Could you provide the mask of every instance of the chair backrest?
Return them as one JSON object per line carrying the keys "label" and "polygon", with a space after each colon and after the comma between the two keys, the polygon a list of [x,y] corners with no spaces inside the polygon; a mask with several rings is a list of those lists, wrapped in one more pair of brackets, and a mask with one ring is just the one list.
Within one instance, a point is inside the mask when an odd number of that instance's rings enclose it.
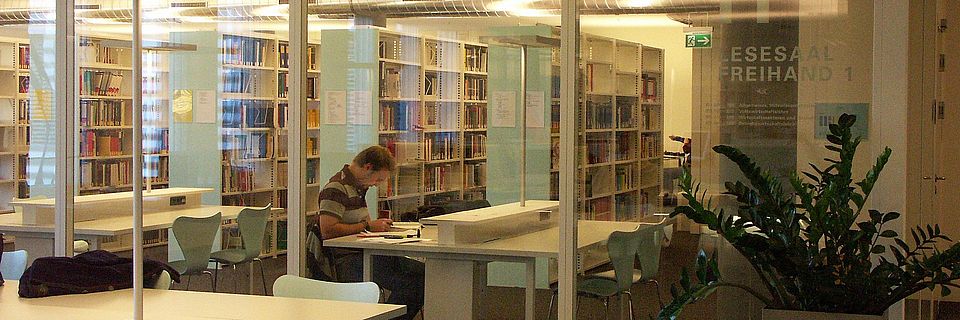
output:
{"label": "chair backrest", "polygon": [[17,250],[19,251],[2,252],[2,259],[0,259],[0,274],[4,280],[19,280],[27,267],[28,255],[25,250]]}
{"label": "chair backrest", "polygon": [[207,269],[209,259],[215,236],[221,224],[221,214],[219,212],[212,216],[203,218],[183,217],[178,217],[172,225],[172,229],[180,248],[186,262],[186,268],[183,274],[194,274]]}
{"label": "chair backrest", "polygon": [[276,280],[273,287],[273,296],[286,297],[331,300],[370,303],[378,303],[380,294],[379,286],[372,282],[364,282],[344,283],[330,282],[305,278],[289,275],[283,275]]}
{"label": "chair backrest", "polygon": [[237,220],[243,245],[246,260],[250,260],[259,257],[262,247],[270,211],[272,205],[267,205],[266,207],[259,209],[243,208],[239,214]]}
{"label": "chair backrest", "polygon": [[640,230],[630,231],[631,232],[616,231],[610,234],[607,241],[607,250],[611,263],[614,268],[617,284],[619,290],[629,290],[633,282],[632,280],[635,260],[639,244],[637,232]]}
{"label": "chair backrest", "polygon": [[152,289],[164,290],[168,290],[170,288],[172,280],[171,275],[164,269],[159,276],[156,282],[152,287]]}
{"label": "chair backrest", "polygon": [[639,263],[639,269],[641,270],[642,280],[648,280],[656,276],[659,271],[659,265],[663,239],[663,225],[646,226],[637,231],[638,235],[638,240],[639,246],[637,250],[637,256]]}

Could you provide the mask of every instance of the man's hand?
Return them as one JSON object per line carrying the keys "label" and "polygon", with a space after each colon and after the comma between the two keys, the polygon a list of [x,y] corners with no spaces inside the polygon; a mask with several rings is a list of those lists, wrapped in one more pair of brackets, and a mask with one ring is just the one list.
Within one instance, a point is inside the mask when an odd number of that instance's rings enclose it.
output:
{"label": "man's hand", "polygon": [[373,232],[384,232],[389,230],[392,224],[392,219],[383,218],[375,220],[369,222],[369,230]]}

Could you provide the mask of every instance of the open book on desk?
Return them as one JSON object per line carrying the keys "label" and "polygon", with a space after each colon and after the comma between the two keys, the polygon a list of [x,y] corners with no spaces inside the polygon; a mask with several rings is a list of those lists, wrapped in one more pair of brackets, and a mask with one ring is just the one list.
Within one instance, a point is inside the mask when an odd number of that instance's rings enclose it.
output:
{"label": "open book on desk", "polygon": [[368,237],[366,238],[362,238],[357,241],[364,242],[381,243],[392,244],[397,244],[417,242],[423,242],[434,241],[430,239],[418,238],[403,238],[397,239],[378,237]]}
{"label": "open book on desk", "polygon": [[356,235],[360,238],[381,238],[387,236],[398,236],[406,238],[411,237],[415,237],[418,233],[416,229],[410,230],[395,231],[383,232],[376,232],[364,231]]}

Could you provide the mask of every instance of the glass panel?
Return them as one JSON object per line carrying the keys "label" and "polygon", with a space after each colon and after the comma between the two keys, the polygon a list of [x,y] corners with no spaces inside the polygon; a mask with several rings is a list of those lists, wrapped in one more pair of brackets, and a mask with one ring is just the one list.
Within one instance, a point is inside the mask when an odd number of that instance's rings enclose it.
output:
{"label": "glass panel", "polygon": [[[211,217],[213,226],[191,235],[176,228],[161,230],[157,245],[146,256],[170,262],[175,267],[191,264],[208,265],[206,270],[193,268],[173,289],[211,291],[215,282],[217,292],[265,295],[271,293],[272,284],[286,269],[286,250],[287,162],[287,112],[289,85],[289,40],[287,14],[288,6],[269,1],[208,1],[198,6],[165,1],[148,1],[144,8],[144,48],[159,47],[144,55],[144,133],[145,173],[154,189],[165,188],[175,194],[186,194],[183,205],[161,199],[162,210],[184,210],[180,216]],[[212,262],[207,264],[204,256],[197,258],[187,250],[197,241],[211,242]]]}
{"label": "glass panel", "polygon": [[[318,139],[317,187],[306,191],[307,202],[318,198],[317,206],[307,211],[319,223],[325,247],[348,258],[332,263],[341,280],[362,280],[362,263],[356,251],[348,252],[342,248],[357,245],[356,233],[361,232],[365,220],[370,220],[370,229],[379,230],[380,219],[391,219],[396,227],[401,222],[425,222],[419,242],[407,245],[409,258],[375,257],[372,279],[394,293],[387,302],[408,305],[409,317],[420,309],[419,292],[426,282],[424,315],[428,320],[445,315],[473,313],[480,318],[524,318],[527,268],[520,261],[527,261],[534,276],[530,288],[548,289],[556,284],[557,213],[551,170],[558,174],[560,167],[552,166],[559,129],[552,121],[560,116],[555,107],[559,100],[558,23],[540,24],[521,16],[536,12],[512,8],[495,17],[496,11],[463,11],[459,6],[437,7],[406,1],[395,8],[368,3],[369,16],[346,20],[310,18],[310,43],[319,42],[321,55],[317,105],[319,130],[307,134]],[[342,202],[336,197],[347,176],[363,177],[378,172],[364,169],[365,160],[353,161],[356,154],[373,145],[383,146],[396,161],[397,169],[383,172],[386,179],[366,192],[364,204]],[[469,210],[478,210],[447,218],[463,220],[469,215],[480,219],[461,229],[433,220],[435,216]],[[321,18],[336,14],[335,6],[316,6]],[[457,247],[479,247],[475,254],[456,255]],[[544,251],[538,254],[519,254],[508,250]],[[397,285],[389,278],[412,279]],[[356,188],[348,186],[345,193],[352,196]],[[472,310],[473,303],[489,307]],[[519,239],[515,247],[505,239]]]}
{"label": "glass panel", "polygon": [[[17,1],[0,2],[0,10],[7,12],[0,27],[0,233],[5,234],[1,248],[3,252],[3,278],[8,281],[19,279],[23,269],[36,259],[53,256],[55,252],[55,217],[54,212],[56,188],[62,186],[56,182],[57,164],[65,156],[58,153],[56,123],[61,119],[62,91],[57,90],[58,75],[62,74],[56,67],[57,59],[55,25],[55,2]],[[17,284],[8,282],[1,290],[17,290]],[[33,19],[26,19],[25,12],[37,12]]]}

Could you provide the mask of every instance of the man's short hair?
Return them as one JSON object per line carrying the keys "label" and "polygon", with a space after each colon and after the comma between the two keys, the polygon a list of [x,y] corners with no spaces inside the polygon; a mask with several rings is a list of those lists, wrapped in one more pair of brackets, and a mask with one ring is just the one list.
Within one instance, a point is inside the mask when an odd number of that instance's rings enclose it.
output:
{"label": "man's short hair", "polygon": [[371,164],[373,171],[387,170],[393,172],[396,168],[396,162],[393,156],[389,150],[379,145],[375,145],[367,148],[357,154],[353,160],[353,163],[362,167],[367,164]]}

